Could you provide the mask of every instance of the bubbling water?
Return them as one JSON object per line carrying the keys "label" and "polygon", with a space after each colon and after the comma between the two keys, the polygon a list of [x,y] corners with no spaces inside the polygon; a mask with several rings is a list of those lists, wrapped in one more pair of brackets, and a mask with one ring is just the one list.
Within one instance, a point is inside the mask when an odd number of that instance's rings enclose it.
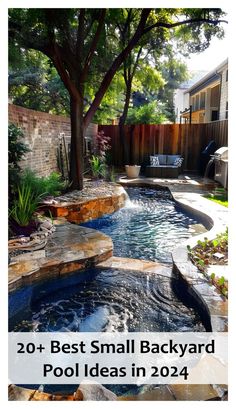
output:
{"label": "bubbling water", "polygon": [[99,230],[108,235],[112,238],[114,246],[114,255],[121,257],[139,258],[166,263],[171,263],[172,259],[171,254],[172,250],[182,242],[188,239],[191,235],[190,225],[199,223],[197,220],[180,210],[173,200],[169,191],[143,188],[128,188],[127,190],[129,197],[125,207],[114,213],[83,224],[83,226],[94,228]]}
{"label": "bubbling water", "polygon": [[39,331],[48,332],[52,331],[95,332],[133,332],[138,331],[142,332],[149,331],[205,331],[198,315],[191,306],[187,306],[180,302],[172,288],[174,279],[152,273],[144,273],[107,269],[101,270],[95,269],[89,276],[88,280],[80,283],[76,282],[68,287],[63,284],[63,288],[47,294],[44,290],[41,297],[39,289],[37,293],[37,300],[31,302],[31,311],[20,314],[21,319],[17,322],[13,318],[11,331]]}

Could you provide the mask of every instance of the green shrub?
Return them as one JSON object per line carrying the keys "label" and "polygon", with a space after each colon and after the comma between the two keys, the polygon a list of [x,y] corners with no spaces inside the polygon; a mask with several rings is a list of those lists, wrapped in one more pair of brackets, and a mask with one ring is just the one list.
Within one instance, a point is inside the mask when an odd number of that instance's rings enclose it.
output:
{"label": "green shrub", "polygon": [[9,183],[9,190],[10,202],[17,190],[17,186],[19,182],[20,178],[20,167],[18,163],[24,157],[25,153],[29,152],[30,150],[22,141],[23,136],[23,131],[19,128],[13,124],[8,125],[8,161]]}
{"label": "green shrub", "polygon": [[12,209],[10,211],[10,219],[12,220],[20,226],[28,226],[28,225],[32,219],[33,214],[36,210],[38,206],[41,197],[37,195],[32,191],[31,186],[26,183],[22,183],[18,186],[17,195],[14,201]]}
{"label": "green shrub", "polygon": [[112,167],[108,168],[107,173],[107,180],[111,182],[116,182],[116,175],[115,170],[113,165]]}
{"label": "green shrub", "polygon": [[102,159],[98,156],[93,155],[91,159],[90,160],[91,169],[92,173],[95,178],[104,177],[105,177],[106,173],[106,166]]}
{"label": "green shrub", "polygon": [[8,127],[8,138],[9,136],[8,145],[8,157],[9,165],[16,167],[18,169],[20,169],[18,162],[23,158],[24,154],[30,151],[30,150],[21,140],[24,136],[23,131],[18,127],[11,123]]}
{"label": "green shrub", "polygon": [[60,174],[56,172],[52,172],[49,176],[45,178],[45,192],[48,192],[49,195],[55,196],[59,195],[66,189],[68,185],[66,181],[63,181]]}
{"label": "green shrub", "polygon": [[66,183],[62,181],[60,175],[54,172],[47,177],[40,177],[36,176],[34,172],[28,169],[27,169],[20,176],[18,185],[16,189],[15,196],[11,208],[9,216],[10,216],[10,226],[14,232],[20,231],[16,229],[16,225],[23,227],[28,226],[33,219],[33,215],[38,207],[40,202],[45,196],[52,195],[59,195],[65,187]]}
{"label": "green shrub", "polygon": [[61,175],[55,172],[51,173],[48,177],[38,177],[32,170],[28,169],[23,172],[23,173],[21,177],[21,184],[25,184],[29,186],[34,194],[36,195],[34,196],[39,196],[42,198],[49,195],[56,196],[61,194],[63,190],[65,190],[67,183],[61,179]]}
{"label": "green shrub", "polygon": [[164,122],[168,119],[167,118],[164,106],[160,107],[155,100],[151,102],[147,103],[138,107],[132,107],[129,109],[126,121],[126,124],[159,124]]}

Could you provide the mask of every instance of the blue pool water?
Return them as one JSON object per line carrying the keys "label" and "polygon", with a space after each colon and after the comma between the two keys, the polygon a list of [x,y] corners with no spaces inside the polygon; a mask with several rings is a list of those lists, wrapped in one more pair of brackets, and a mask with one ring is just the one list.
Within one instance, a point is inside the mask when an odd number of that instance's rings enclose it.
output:
{"label": "blue pool water", "polygon": [[63,332],[67,331],[94,332],[106,331],[113,332],[137,332],[154,331],[158,332],[169,331],[194,331],[205,330],[187,297],[185,301],[185,305],[181,302],[175,292],[182,293],[176,282],[167,271],[166,276],[159,275],[155,273],[146,273],[108,269],[95,269],[74,274],[67,277],[36,284],[16,291],[9,297],[10,315],[10,331],[35,331],[45,332],[58,331]]}
{"label": "blue pool water", "polygon": [[112,214],[104,216],[98,219],[87,222],[81,225],[97,229],[108,235],[112,238],[114,246],[114,255],[121,257],[139,258],[156,261],[171,263],[171,251],[183,241],[191,236],[189,226],[200,222],[183,212],[171,198],[169,191],[143,188],[128,188],[127,192],[130,198],[125,207]]}
{"label": "blue pool water", "polygon": [[[68,276],[29,286],[18,290],[9,296],[10,315],[9,326],[9,331],[64,331],[110,331],[114,332],[127,331],[131,332],[144,331],[155,331],[159,332],[166,331],[206,331],[191,301],[182,290],[180,283],[168,275],[164,276],[153,273],[145,273],[107,269],[95,269],[72,274]],[[76,390],[79,385],[41,385],[41,387],[45,392],[70,394]],[[119,395],[126,393],[136,394],[146,387],[131,385],[106,385],[107,388],[112,390]],[[38,389],[40,385],[22,385],[27,388]],[[184,303],[180,301],[184,293]]]}

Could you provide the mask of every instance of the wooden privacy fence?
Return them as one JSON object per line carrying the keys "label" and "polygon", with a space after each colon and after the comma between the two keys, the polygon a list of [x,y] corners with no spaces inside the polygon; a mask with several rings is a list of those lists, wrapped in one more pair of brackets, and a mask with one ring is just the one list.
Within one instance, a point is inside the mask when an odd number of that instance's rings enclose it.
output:
{"label": "wooden privacy fence", "polygon": [[[149,163],[149,156],[155,154],[181,154],[184,158],[184,170],[194,171],[198,170],[198,166],[200,154],[210,141],[214,140],[218,148],[222,146],[228,146],[228,120],[222,120],[209,123],[195,124],[172,124],[150,125],[125,125],[125,138],[128,149],[128,164],[134,164],[145,165]],[[114,166],[121,166],[125,165],[122,144],[120,138],[118,125],[99,125],[99,131],[104,131],[104,134],[110,136],[111,142],[112,162]]]}

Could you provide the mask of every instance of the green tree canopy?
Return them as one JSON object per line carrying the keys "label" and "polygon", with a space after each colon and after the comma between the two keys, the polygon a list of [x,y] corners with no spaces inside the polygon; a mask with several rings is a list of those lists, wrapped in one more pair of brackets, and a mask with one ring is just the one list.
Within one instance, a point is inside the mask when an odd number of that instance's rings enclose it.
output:
{"label": "green tree canopy", "polygon": [[68,92],[60,78],[54,66],[50,64],[50,60],[46,56],[40,52],[32,50],[25,50],[21,52],[21,61],[10,60],[11,63],[9,67],[9,95],[15,104],[28,108],[50,113],[55,114],[63,114],[68,115],[70,111],[70,101]]}

